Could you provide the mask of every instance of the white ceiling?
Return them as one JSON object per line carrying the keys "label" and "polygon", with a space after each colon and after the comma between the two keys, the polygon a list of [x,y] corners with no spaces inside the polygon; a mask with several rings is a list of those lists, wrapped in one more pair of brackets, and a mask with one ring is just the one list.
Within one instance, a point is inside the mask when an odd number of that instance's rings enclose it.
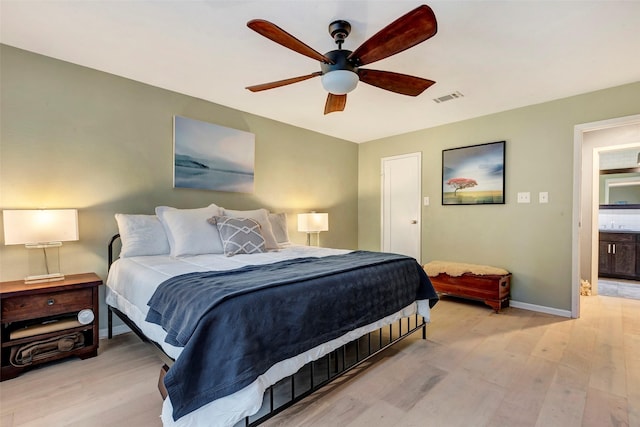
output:
{"label": "white ceiling", "polygon": [[[278,45],[247,28],[246,22],[255,18],[267,19],[322,53],[337,48],[326,29],[331,21],[341,18],[352,23],[352,32],[342,47],[351,50],[397,18],[421,4],[417,1],[379,0],[357,1],[216,1],[156,1],[76,0],[48,1],[1,0],[0,39],[2,43],[107,72],[354,142],[362,142],[600,89],[640,81],[640,1],[429,1],[438,21],[438,33],[426,42],[366,67],[414,75],[437,81],[417,98],[392,93],[361,83],[348,97],[346,111],[322,115],[326,96],[318,78],[255,94],[244,87],[320,71],[317,62]],[[437,105],[432,99],[457,91],[465,97]]]}

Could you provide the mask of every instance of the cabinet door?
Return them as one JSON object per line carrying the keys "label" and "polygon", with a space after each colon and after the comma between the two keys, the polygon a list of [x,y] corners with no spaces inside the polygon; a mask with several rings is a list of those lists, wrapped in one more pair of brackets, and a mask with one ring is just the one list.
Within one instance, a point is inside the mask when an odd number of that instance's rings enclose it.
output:
{"label": "cabinet door", "polygon": [[613,273],[628,276],[635,276],[636,252],[635,244],[629,243],[614,243],[614,253],[612,257],[613,261]]}
{"label": "cabinet door", "polygon": [[640,236],[637,236],[636,252],[635,257],[636,270],[635,277],[636,280],[640,280]]}
{"label": "cabinet door", "polygon": [[610,274],[612,272],[610,256],[611,242],[604,241],[600,241],[599,244],[599,263],[598,261],[599,271],[598,269],[600,275],[606,274]]}

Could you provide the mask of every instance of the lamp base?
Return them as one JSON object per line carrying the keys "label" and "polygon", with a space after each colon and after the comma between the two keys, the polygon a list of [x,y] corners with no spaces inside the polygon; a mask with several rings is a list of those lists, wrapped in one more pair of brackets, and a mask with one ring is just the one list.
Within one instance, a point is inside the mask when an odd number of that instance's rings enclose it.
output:
{"label": "lamp base", "polygon": [[319,232],[307,232],[307,246],[312,246],[312,240],[311,236],[314,235],[315,235],[315,246],[319,247],[320,246],[319,237]]}
{"label": "lamp base", "polygon": [[29,276],[24,279],[24,284],[32,284],[52,282],[57,281],[64,280],[65,276],[61,273],[50,273],[52,274],[39,275]]}

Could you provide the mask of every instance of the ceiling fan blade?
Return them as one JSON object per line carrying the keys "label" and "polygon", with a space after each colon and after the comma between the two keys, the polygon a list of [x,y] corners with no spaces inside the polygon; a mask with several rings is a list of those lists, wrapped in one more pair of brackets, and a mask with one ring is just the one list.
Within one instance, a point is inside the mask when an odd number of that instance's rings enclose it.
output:
{"label": "ceiling fan blade", "polygon": [[318,52],[271,22],[260,19],[255,19],[248,22],[247,26],[265,37],[275,42],[296,52],[316,60],[329,64],[334,64],[334,61],[322,54]]}
{"label": "ceiling fan blade", "polygon": [[393,55],[410,48],[428,39],[437,33],[437,24],[435,16],[431,8],[426,5],[422,5],[402,16],[381,30],[366,41],[354,51],[350,54],[349,58],[356,63],[356,66],[366,65]]}
{"label": "ceiling fan blade", "polygon": [[434,81],[413,76],[392,72],[364,69],[358,69],[359,81],[396,93],[412,96],[416,96],[421,94],[425,90],[435,83]]}
{"label": "ceiling fan blade", "polygon": [[324,113],[325,115],[332,112],[336,112],[343,111],[345,107],[347,98],[347,94],[340,95],[336,95],[329,92],[327,98],[325,105]]}
{"label": "ceiling fan blade", "polygon": [[318,76],[322,75],[322,72],[315,72],[308,75],[301,76],[262,84],[247,87],[245,88],[253,92],[257,92],[261,91],[275,88],[299,82]]}

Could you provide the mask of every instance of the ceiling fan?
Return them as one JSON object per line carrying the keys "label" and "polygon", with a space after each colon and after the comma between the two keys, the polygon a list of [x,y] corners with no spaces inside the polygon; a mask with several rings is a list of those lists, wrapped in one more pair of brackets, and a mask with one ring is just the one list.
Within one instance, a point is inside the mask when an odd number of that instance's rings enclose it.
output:
{"label": "ceiling fan", "polygon": [[359,81],[396,93],[412,96],[418,95],[435,83],[434,81],[399,73],[361,68],[360,67],[391,56],[414,46],[432,37],[437,31],[437,22],[432,9],[426,5],[421,5],[393,22],[368,39],[354,51],[342,50],[342,45],[351,31],[350,23],[343,20],[334,21],[329,26],[329,32],[339,48],[323,54],[318,52],[271,22],[260,19],[255,19],[248,22],[246,26],[267,38],[283,46],[320,62],[321,71],[301,76],[247,87],[252,92],[267,90],[303,81],[314,77],[321,76],[323,86],[328,92],[324,114],[345,110],[347,93],[355,89]]}

